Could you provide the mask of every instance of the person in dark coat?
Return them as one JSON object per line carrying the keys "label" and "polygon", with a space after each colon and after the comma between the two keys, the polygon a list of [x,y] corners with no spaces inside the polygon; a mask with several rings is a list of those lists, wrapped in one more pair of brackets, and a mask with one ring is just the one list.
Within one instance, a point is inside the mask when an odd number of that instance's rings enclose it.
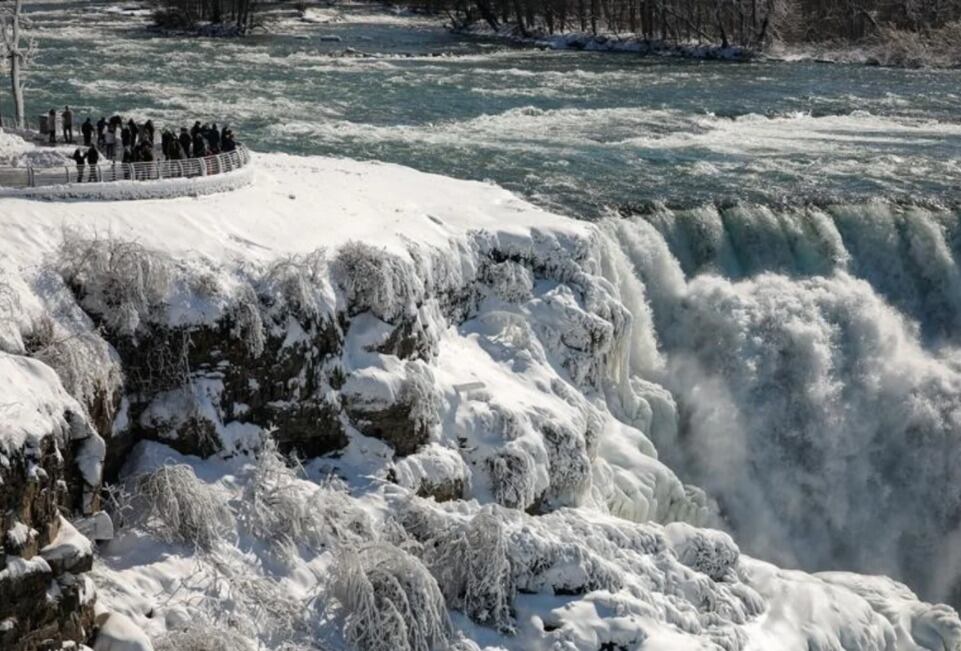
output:
{"label": "person in dark coat", "polygon": [[210,133],[208,139],[208,140],[212,153],[219,153],[221,145],[221,140],[220,133],[216,124],[215,123],[211,125]]}
{"label": "person in dark coat", "polygon": [[169,158],[172,160],[183,160],[185,157],[185,153],[181,144],[181,140],[174,139],[171,141]]}
{"label": "person in dark coat", "polygon": [[130,133],[130,143],[131,147],[135,146],[138,141],[139,131],[140,131],[138,126],[132,118],[128,121],[127,128]]}
{"label": "person in dark coat", "polygon": [[83,180],[86,157],[82,149],[78,147],[72,156],[72,159],[76,162],[77,170],[77,183],[81,183]]}
{"label": "person in dark coat", "polygon": [[90,182],[99,181],[99,169],[98,165],[99,161],[99,153],[95,145],[88,148],[86,156],[90,168],[89,177],[88,179]]}
{"label": "person in dark coat", "polygon": [[92,139],[94,127],[89,116],[82,125],[81,130],[83,137],[84,142],[84,146],[89,148],[92,144]]}
{"label": "person in dark coat", "polygon": [[106,118],[102,116],[96,124],[98,138],[97,142],[99,147],[103,148],[106,144],[105,139],[105,132],[107,127],[107,123]]}
{"label": "person in dark coat", "polygon": [[229,130],[226,124],[222,129],[220,133],[221,149],[223,149],[223,141],[225,137]]}
{"label": "person in dark coat", "polygon": [[202,127],[200,121],[196,121],[194,125],[190,130],[190,134],[193,139],[197,134],[202,132]]}
{"label": "person in dark coat", "polygon": [[147,120],[144,124],[142,129],[141,136],[142,141],[148,144],[152,147],[155,141],[155,129],[152,120]]}
{"label": "person in dark coat", "polygon": [[131,146],[131,134],[129,128],[124,127],[121,132],[121,144],[123,149],[125,150]]}
{"label": "person in dark coat", "polygon": [[186,128],[182,126],[179,138],[179,143],[181,147],[183,155],[185,158],[190,156],[191,151],[192,139]]}
{"label": "person in dark coat", "polygon": [[170,159],[172,156],[172,144],[175,139],[172,133],[167,129],[163,129],[161,136],[161,150],[164,158]]}
{"label": "person in dark coat", "polygon": [[225,153],[231,152],[236,150],[236,142],[234,141],[233,134],[229,129],[221,142],[222,150]]}
{"label": "person in dark coat", "polygon": [[193,136],[192,147],[192,153],[194,158],[200,158],[206,155],[206,145],[203,136],[199,131]]}

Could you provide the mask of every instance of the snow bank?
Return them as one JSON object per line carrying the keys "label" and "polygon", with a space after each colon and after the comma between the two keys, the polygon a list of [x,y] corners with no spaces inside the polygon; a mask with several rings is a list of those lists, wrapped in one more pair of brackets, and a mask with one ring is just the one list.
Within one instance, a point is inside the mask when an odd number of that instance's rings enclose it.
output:
{"label": "snow bank", "polygon": [[[21,453],[26,450],[38,451],[43,440],[52,435],[61,447],[73,439],[99,439],[82,417],[83,409],[64,389],[55,372],[41,362],[17,355],[13,355],[0,351],[0,395],[4,396],[0,407],[0,455],[7,457]],[[84,472],[91,485],[99,483],[99,464],[103,459],[101,450],[99,455],[94,452],[84,461]],[[103,444],[101,439],[96,447]]]}

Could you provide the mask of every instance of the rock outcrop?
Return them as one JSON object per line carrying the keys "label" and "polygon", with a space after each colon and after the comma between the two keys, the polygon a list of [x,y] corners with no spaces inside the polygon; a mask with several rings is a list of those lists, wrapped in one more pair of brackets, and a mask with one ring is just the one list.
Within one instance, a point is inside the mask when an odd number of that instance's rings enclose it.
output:
{"label": "rock outcrop", "polygon": [[93,631],[95,590],[84,573],[91,569],[92,545],[60,513],[91,513],[97,510],[104,442],[91,427],[79,404],[67,394],[53,370],[38,361],[20,356],[0,353],[0,533],[3,537],[0,552],[0,648],[21,651],[59,648],[64,641],[85,642]]}

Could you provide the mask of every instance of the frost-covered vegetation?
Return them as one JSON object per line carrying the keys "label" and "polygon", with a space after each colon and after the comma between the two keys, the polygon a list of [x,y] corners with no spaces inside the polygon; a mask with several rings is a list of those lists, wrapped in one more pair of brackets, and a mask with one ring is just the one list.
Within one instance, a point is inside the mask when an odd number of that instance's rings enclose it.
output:
{"label": "frost-covered vegetation", "polygon": [[190,466],[181,464],[164,466],[138,480],[136,493],[144,503],[136,507],[143,520],[143,527],[163,541],[194,545],[209,552],[234,526],[233,516],[223,497],[198,480]]}

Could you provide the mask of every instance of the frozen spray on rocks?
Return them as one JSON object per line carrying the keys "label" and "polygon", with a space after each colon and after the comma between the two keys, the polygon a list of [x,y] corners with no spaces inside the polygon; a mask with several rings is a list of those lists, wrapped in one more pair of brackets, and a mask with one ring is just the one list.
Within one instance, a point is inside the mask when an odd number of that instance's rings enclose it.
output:
{"label": "frozen spray on rocks", "polygon": [[[850,296],[896,317],[878,340],[924,356],[921,335],[848,269],[812,278],[772,273],[736,278],[685,270],[665,235],[647,220],[614,220],[596,227],[546,213],[491,185],[453,181],[394,166],[263,154],[254,185],[219,197],[142,202],[135,216],[119,202],[71,203],[77,225],[65,233],[61,206],[16,200],[0,215],[10,307],[3,321],[4,350],[20,364],[34,364],[105,440],[104,473],[115,489],[115,535],[92,563],[98,606],[118,615],[116,636],[138,626],[157,649],[285,648],[432,649],[593,649],[609,647],[935,649],[958,648],[961,624],[951,608],[926,604],[895,580],[783,570],[740,553],[739,536],[763,552],[744,515],[732,510],[725,483],[707,481],[710,466],[694,454],[695,441],[709,446],[710,405],[729,410],[745,440],[754,435],[739,394],[703,358],[679,352],[682,328],[704,339],[697,327],[719,312],[695,290],[711,281],[747,295],[756,282],[779,283],[778,298],[814,283],[853,284],[851,293],[815,292],[846,315]],[[751,496],[765,469],[747,444],[718,459]],[[746,318],[725,355],[735,363],[778,331],[773,322],[756,325]],[[54,370],[25,344],[40,323],[65,350]],[[929,526],[925,512],[905,512],[919,531]],[[710,494],[680,480],[671,467],[709,487]],[[776,440],[754,446],[773,455]],[[684,377],[703,390],[685,393]],[[751,361],[753,372],[776,371]]]}

